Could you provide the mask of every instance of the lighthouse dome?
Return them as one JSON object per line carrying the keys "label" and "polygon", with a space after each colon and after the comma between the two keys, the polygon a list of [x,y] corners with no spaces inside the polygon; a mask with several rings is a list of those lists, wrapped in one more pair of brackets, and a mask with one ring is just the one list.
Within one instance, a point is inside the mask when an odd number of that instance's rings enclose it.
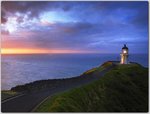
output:
{"label": "lighthouse dome", "polygon": [[122,49],[127,49],[128,51],[128,48],[125,43],[124,46]]}

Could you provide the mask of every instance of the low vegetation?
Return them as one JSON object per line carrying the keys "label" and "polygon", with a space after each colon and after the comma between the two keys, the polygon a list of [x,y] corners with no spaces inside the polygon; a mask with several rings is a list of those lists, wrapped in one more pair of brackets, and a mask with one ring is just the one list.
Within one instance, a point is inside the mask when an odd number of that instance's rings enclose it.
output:
{"label": "low vegetation", "polygon": [[7,90],[2,90],[1,93],[1,99],[2,101],[11,97],[13,97],[19,94],[19,93],[13,91]]}
{"label": "low vegetation", "polygon": [[97,71],[98,68],[95,68],[91,69],[83,73],[83,75],[86,74],[84,75],[95,73],[93,72]]}
{"label": "low vegetation", "polygon": [[100,72],[101,71],[113,65],[114,64],[110,61],[106,62],[99,67],[93,68],[83,73],[83,75],[87,75],[88,74],[89,75],[94,73],[98,71]]}
{"label": "low vegetation", "polygon": [[[147,112],[148,110],[148,69],[141,66],[137,64],[131,64],[129,65],[119,65],[105,74],[105,75],[98,80],[87,85],[59,94],[49,98],[36,109],[36,112]],[[86,74],[93,72],[94,72],[99,69],[97,68],[87,72]],[[109,65],[109,63],[101,65],[104,67],[108,65]]]}

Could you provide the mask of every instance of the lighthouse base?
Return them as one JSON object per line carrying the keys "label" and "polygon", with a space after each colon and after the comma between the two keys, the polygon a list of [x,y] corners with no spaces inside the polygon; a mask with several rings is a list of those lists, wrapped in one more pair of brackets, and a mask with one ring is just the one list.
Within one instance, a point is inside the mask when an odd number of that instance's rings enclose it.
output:
{"label": "lighthouse base", "polygon": [[126,54],[119,54],[121,55],[121,59],[120,64],[128,64],[128,55]]}

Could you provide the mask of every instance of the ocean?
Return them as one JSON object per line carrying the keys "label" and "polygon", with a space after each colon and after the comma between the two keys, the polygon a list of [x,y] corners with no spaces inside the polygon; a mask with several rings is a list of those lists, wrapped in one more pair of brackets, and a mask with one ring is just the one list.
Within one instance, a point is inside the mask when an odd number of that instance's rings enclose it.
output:
{"label": "ocean", "polygon": [[[10,89],[15,86],[35,81],[37,80],[52,79],[67,78],[71,77],[78,76],[84,72],[94,67],[100,66],[100,65],[106,61],[113,60],[120,60],[120,58],[119,54],[39,54],[31,55],[33,54],[29,54],[27,55],[2,55],[1,58],[1,89],[4,90]],[[129,61],[136,62],[137,62],[146,67],[148,67],[148,55],[146,54],[134,54],[129,56]]]}

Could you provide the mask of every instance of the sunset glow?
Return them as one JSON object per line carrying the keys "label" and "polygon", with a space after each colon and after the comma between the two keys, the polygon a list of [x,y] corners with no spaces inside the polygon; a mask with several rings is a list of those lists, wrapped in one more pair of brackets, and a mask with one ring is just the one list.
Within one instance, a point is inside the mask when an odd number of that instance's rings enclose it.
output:
{"label": "sunset glow", "polygon": [[95,53],[97,52],[84,51],[80,51],[74,50],[76,51],[70,50],[53,50],[39,49],[26,49],[22,48],[24,49],[10,48],[11,49],[7,48],[3,48],[2,50],[1,48],[1,54],[44,54],[59,53]]}
{"label": "sunset glow", "polygon": [[39,50],[35,49],[17,49],[13,48],[7,49],[3,48],[5,49],[1,49],[1,53],[4,54],[30,54],[43,53],[47,53],[47,50],[41,50],[37,49]]}
{"label": "sunset glow", "polygon": [[148,7],[147,2],[119,2],[119,1],[115,3],[111,2],[83,2],[79,1],[71,2],[49,2],[34,2],[30,1],[26,2],[20,1],[2,1],[1,6],[1,22],[2,54],[27,54],[48,53],[117,53],[120,51],[120,47],[125,43],[130,47],[130,52],[135,53],[148,53]]}

